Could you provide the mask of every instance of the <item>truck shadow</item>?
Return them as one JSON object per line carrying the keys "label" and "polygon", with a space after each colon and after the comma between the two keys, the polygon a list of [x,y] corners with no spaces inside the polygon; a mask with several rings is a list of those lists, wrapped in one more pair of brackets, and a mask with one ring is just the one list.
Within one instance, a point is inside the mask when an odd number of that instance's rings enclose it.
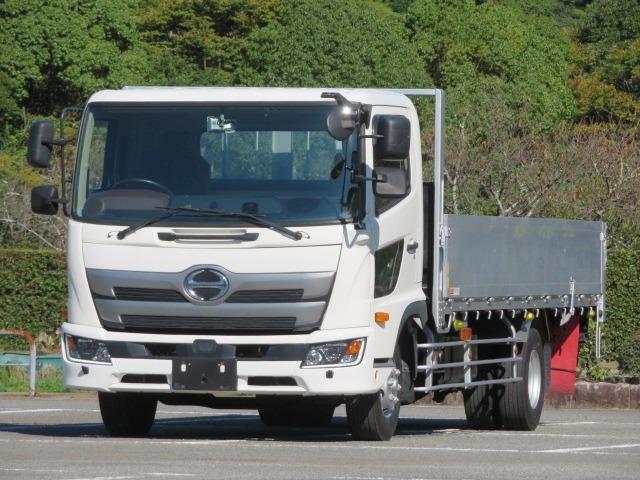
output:
{"label": "truck shadow", "polygon": [[[138,440],[158,441],[167,440],[249,440],[329,442],[342,441],[353,441],[345,417],[337,415],[327,427],[316,428],[308,427],[270,427],[263,425],[258,416],[249,414],[223,414],[212,416],[200,416],[173,418],[158,418],[147,436]],[[44,437],[63,438],[114,438],[109,436],[101,422],[89,423],[60,423],[36,424],[0,423],[0,432]],[[400,420],[396,436],[440,435],[470,428],[465,419],[433,419],[405,418]]]}

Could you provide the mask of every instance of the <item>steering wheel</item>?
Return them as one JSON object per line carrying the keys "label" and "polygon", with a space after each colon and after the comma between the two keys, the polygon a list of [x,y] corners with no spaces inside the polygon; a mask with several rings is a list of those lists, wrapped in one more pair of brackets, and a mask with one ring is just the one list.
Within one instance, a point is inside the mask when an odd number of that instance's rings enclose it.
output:
{"label": "steering wheel", "polygon": [[143,184],[143,186],[150,187],[153,189],[158,190],[169,195],[169,196],[173,196],[173,192],[165,186],[155,181],[149,179],[141,178],[127,178],[129,179],[124,179],[117,182],[112,186],[112,189],[124,188],[128,185],[139,184]]}

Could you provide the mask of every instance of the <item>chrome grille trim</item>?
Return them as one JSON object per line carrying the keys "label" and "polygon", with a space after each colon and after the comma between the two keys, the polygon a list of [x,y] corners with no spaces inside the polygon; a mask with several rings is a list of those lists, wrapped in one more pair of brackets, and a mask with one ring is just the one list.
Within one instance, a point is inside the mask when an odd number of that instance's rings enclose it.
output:
{"label": "chrome grille trim", "polygon": [[[261,290],[239,290],[230,295],[225,301],[225,303],[288,303],[301,301],[305,301],[303,297],[304,293],[304,289],[263,289]],[[168,289],[122,287],[117,286],[112,288],[116,297],[103,297],[93,292],[92,293],[95,298],[112,298],[116,300],[135,301],[170,302],[185,302],[189,301],[179,291]],[[323,300],[321,299],[311,299],[314,300]]]}

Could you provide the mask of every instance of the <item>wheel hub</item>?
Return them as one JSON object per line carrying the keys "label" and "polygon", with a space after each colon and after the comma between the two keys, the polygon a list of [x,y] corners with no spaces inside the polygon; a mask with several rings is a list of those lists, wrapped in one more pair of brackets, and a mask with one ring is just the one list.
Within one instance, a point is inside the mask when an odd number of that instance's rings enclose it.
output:
{"label": "wheel hub", "polygon": [[385,417],[391,417],[399,404],[399,393],[401,389],[400,380],[400,369],[395,368],[390,371],[389,376],[385,382],[381,394],[381,404],[383,413]]}
{"label": "wheel hub", "polygon": [[529,359],[527,385],[528,395],[531,408],[535,409],[540,401],[542,386],[542,371],[540,358],[536,350],[532,350]]}

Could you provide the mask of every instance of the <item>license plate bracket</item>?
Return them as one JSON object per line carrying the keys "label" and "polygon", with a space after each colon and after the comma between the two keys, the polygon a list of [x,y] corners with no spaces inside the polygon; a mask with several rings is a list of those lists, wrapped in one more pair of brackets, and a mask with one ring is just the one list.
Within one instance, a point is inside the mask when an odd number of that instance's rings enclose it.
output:
{"label": "license plate bracket", "polygon": [[203,356],[205,357],[190,357],[174,358],[172,366],[172,390],[211,391],[236,391],[238,382],[237,375],[237,362],[235,358],[215,358]]}

